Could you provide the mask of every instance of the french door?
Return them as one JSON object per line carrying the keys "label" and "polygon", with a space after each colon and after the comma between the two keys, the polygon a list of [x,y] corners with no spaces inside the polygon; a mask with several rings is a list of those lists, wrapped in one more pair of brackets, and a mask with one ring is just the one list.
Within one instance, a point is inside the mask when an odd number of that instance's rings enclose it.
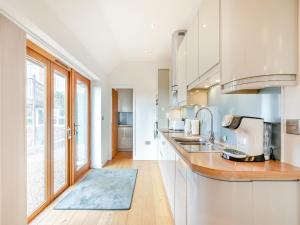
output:
{"label": "french door", "polygon": [[51,79],[51,87],[52,92],[51,99],[51,113],[52,111],[51,120],[52,118],[51,125],[51,181],[51,193],[53,194],[54,198],[67,188],[69,183],[69,141],[71,137],[70,130],[70,108],[69,99],[70,93],[69,91],[70,77],[69,71],[55,64],[53,64],[51,68]]}
{"label": "french door", "polygon": [[75,105],[74,109],[75,113],[74,120],[74,148],[75,152],[74,157],[74,170],[75,180],[78,180],[83,174],[87,172],[90,166],[90,109],[90,81],[78,73],[74,72],[74,98]]}
{"label": "french door", "polygon": [[53,63],[45,57],[27,47],[26,71],[27,81],[26,105],[27,119],[27,212],[28,220],[31,220],[57,196],[69,186],[69,156],[70,152],[69,143],[70,133],[68,128],[70,127],[70,72],[62,66]]}

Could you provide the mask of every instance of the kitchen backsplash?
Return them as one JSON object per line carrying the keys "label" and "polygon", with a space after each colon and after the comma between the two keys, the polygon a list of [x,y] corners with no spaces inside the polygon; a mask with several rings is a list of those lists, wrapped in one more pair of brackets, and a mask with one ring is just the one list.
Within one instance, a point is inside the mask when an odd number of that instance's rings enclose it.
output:
{"label": "kitchen backsplash", "polygon": [[[272,143],[275,147],[274,152],[276,159],[280,159],[281,139],[281,110],[280,106],[281,92],[281,88],[267,88],[262,90],[257,94],[221,94],[221,87],[218,85],[209,89],[208,96],[208,107],[212,110],[214,117],[214,128],[215,136],[218,141],[222,141],[225,135],[227,138],[226,144],[236,146],[236,140],[234,131],[221,127],[221,123],[224,115],[228,114],[239,115],[263,118],[265,122],[272,123]],[[210,128],[210,120],[209,115],[206,111],[202,111],[199,117],[201,121],[201,134],[207,136]],[[182,108],[182,118],[194,118],[197,107]]]}
{"label": "kitchen backsplash", "polygon": [[133,123],[133,113],[131,112],[118,112],[118,116],[119,116],[118,120],[118,124],[123,125],[132,125]]}

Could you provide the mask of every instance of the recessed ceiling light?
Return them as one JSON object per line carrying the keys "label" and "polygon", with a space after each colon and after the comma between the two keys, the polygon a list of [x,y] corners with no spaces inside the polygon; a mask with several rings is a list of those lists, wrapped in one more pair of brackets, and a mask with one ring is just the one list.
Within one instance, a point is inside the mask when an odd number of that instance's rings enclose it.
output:
{"label": "recessed ceiling light", "polygon": [[155,29],[155,24],[153,23],[152,22],[151,27],[152,30]]}
{"label": "recessed ceiling light", "polygon": [[151,53],[151,51],[150,50],[146,50],[144,51],[146,55],[147,54],[150,55]]}
{"label": "recessed ceiling light", "polygon": [[208,26],[205,24],[203,24],[202,27],[205,28]]}

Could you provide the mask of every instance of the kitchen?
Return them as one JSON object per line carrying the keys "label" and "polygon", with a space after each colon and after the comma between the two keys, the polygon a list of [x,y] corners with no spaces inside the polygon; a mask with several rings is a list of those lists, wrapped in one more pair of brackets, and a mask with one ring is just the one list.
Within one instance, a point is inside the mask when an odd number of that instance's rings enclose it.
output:
{"label": "kitchen", "polygon": [[297,33],[298,27],[297,2],[272,2],[272,6],[266,1],[207,1],[203,0],[197,14],[186,31],[180,30],[173,34],[172,71],[170,77],[170,95],[171,111],[168,115],[169,128],[159,130],[158,139],[159,163],[164,185],[175,223],[177,224],[298,224],[298,203],[299,195],[298,168],[284,163],[285,150],[283,136],[297,134],[298,121],[293,118],[284,118],[285,90],[296,84],[297,64]]}
{"label": "kitchen", "polygon": [[[171,1],[143,0],[74,2],[67,0],[58,2],[29,0],[26,4],[19,0],[4,0],[0,5],[0,20],[1,116],[0,197],[0,224],[20,225],[27,224],[106,224],[245,225],[299,225],[300,155],[299,60],[299,0],[186,0]],[[52,24],[61,24],[57,30]]]}

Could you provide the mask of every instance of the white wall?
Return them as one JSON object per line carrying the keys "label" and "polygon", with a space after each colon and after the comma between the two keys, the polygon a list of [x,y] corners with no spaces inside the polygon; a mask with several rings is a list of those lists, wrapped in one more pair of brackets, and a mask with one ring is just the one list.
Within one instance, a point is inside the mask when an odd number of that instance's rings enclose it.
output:
{"label": "white wall", "polygon": [[[283,88],[283,128],[282,147],[283,145],[282,152],[282,161],[295,165],[300,167],[300,136],[288,134],[286,134],[286,127],[285,125],[286,119],[300,119],[300,62],[300,45],[298,44],[298,81],[298,85],[294,87],[287,87]],[[300,42],[300,28],[298,27],[298,43]],[[298,5],[299,9],[298,12],[300,12],[300,4]]]}
{"label": "white wall", "polygon": [[[155,102],[157,91],[157,76],[159,68],[168,68],[168,65],[151,62],[123,62],[108,76],[110,88],[133,88],[135,117],[134,120],[135,125],[134,136],[135,148],[134,159],[139,160],[153,160],[157,159],[156,142],[153,135],[153,127],[156,120],[156,109]],[[146,145],[144,141],[150,141],[151,145]],[[111,97],[109,100],[111,106]]]}
{"label": "white wall", "polygon": [[0,183],[0,225],[26,225],[26,147],[25,134],[25,46],[25,33],[14,24],[0,14]]}
{"label": "white wall", "polygon": [[106,163],[109,158],[109,139],[110,141],[109,132],[109,120],[110,122],[109,115],[110,111],[109,103],[108,98],[109,100],[109,94],[107,85],[107,78],[103,77],[100,81],[91,81],[91,113],[92,113],[91,128],[92,137],[91,138],[91,168],[100,168]]}

